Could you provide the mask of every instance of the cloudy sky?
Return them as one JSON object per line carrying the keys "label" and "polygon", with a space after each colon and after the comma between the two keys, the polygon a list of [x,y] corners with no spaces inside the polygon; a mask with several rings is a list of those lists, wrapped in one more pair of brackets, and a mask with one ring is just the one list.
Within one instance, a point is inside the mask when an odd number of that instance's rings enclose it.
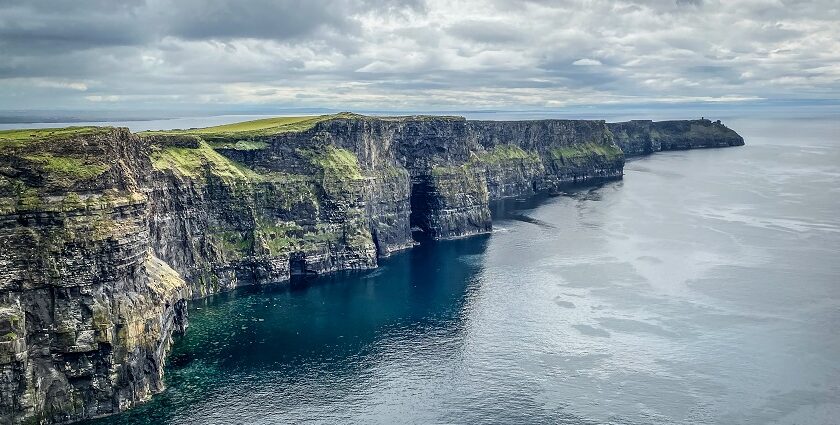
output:
{"label": "cloudy sky", "polygon": [[53,109],[209,108],[250,106],[409,110],[562,108],[580,105],[788,101],[816,102],[840,99],[840,0],[639,0],[635,1],[511,0],[187,0],[174,1],[150,0],[0,0],[0,110]]}

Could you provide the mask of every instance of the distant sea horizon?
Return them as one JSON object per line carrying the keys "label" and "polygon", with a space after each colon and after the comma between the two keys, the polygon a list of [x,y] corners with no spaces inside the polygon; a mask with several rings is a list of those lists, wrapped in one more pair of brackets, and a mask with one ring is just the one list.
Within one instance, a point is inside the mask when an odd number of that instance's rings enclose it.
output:
{"label": "distant sea horizon", "polygon": [[55,128],[73,126],[107,126],[126,127],[133,131],[182,129],[206,127],[279,116],[305,116],[330,114],[346,111],[375,116],[416,115],[457,115],[473,120],[589,119],[600,119],[612,122],[638,119],[653,120],[698,119],[702,117],[723,121],[747,118],[798,119],[804,118],[823,119],[840,119],[840,103],[829,102],[813,103],[787,102],[749,103],[727,102],[703,102],[690,104],[670,104],[666,103],[635,105],[606,105],[578,106],[554,109],[545,108],[525,109],[450,109],[382,110],[342,108],[288,108],[235,111],[200,110],[178,111],[84,111],[62,110],[0,111],[0,130],[35,128]]}

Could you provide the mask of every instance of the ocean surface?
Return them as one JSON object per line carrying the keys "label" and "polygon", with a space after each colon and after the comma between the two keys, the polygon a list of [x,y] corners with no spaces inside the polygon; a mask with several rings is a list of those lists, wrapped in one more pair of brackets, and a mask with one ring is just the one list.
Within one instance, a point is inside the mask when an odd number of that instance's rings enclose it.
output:
{"label": "ocean surface", "polygon": [[491,235],[425,245],[384,260],[378,270],[321,277],[308,284],[247,288],[191,303],[188,334],[176,340],[167,370],[167,390],[141,407],[91,424],[467,423],[660,424],[840,424],[840,120],[777,119],[763,120],[733,118],[724,122],[745,136],[747,147],[662,153],[627,162],[625,180],[572,190],[558,196],[508,200],[494,206],[494,231]]}

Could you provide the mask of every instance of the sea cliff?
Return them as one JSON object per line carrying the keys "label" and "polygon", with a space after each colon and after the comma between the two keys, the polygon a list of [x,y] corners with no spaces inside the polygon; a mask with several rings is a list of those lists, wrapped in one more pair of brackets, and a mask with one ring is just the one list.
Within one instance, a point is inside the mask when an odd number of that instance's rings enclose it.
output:
{"label": "sea cliff", "polygon": [[744,140],[738,133],[722,124],[719,120],[713,122],[707,119],[694,120],[666,121],[655,122],[648,120],[637,120],[626,122],[607,124],[614,137],[614,139],[628,157],[649,154],[662,151],[739,146],[744,145]]}
{"label": "sea cliff", "polygon": [[427,239],[447,239],[491,231],[490,200],[561,189],[565,185],[622,178],[625,157],[663,150],[743,145],[743,139],[732,130],[707,120],[608,124],[603,121],[559,120],[499,122],[440,116],[372,117],[344,113],[329,116],[270,119],[209,128],[133,134],[122,128],[94,127],[0,132],[0,423],[61,423],[115,413],[142,402],[163,389],[163,366],[173,333],[183,332],[187,326],[186,301],[243,285],[283,282],[295,276],[377,267],[378,259]]}

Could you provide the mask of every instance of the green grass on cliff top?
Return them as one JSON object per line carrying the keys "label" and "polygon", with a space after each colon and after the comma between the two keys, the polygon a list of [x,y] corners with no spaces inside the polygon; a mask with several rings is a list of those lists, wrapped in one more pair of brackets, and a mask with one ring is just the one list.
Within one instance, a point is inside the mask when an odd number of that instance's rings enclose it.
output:
{"label": "green grass on cliff top", "polygon": [[[463,117],[441,116],[414,116],[370,117],[348,112],[315,116],[276,117],[202,128],[145,131],[138,134],[182,134],[203,136],[204,139],[212,143],[220,143],[227,140],[233,143],[242,142],[249,142],[249,138],[256,136],[267,136],[291,132],[297,132],[310,129],[320,122],[336,119],[373,119],[386,121],[410,119],[416,120],[433,119],[456,119],[463,120]],[[0,143],[7,145],[21,145],[31,141],[62,139],[106,133],[113,127],[101,126],[72,126],[61,128],[26,129],[0,130]],[[257,149],[265,146],[253,145],[240,145],[239,149]]]}
{"label": "green grass on cliff top", "polygon": [[[276,117],[242,122],[210,127],[200,128],[153,131],[142,132],[141,134],[187,134],[200,136],[210,143],[214,147],[237,148],[234,144],[253,137],[270,136],[290,132],[298,132],[311,129],[318,123],[335,119],[373,119],[387,121],[410,119],[416,120],[433,119],[456,119],[463,120],[463,117],[441,116],[418,116],[370,117],[348,112],[315,116],[283,117]],[[244,150],[260,148],[242,145],[237,147]]]}
{"label": "green grass on cliff top", "polygon": [[197,129],[187,130],[185,132],[198,135],[205,134],[232,133],[251,132],[259,132],[288,131],[294,128],[301,127],[321,121],[323,116],[302,116],[300,117],[279,117],[255,120],[210,127]]}
{"label": "green grass on cliff top", "polygon": [[320,122],[336,118],[349,118],[357,115],[348,113],[330,115],[268,118],[203,128],[152,131],[140,133],[151,134],[186,134],[202,136],[206,141],[219,143],[226,141],[234,142],[235,139],[274,135],[289,132],[298,132],[310,129]]}
{"label": "green grass on cliff top", "polygon": [[19,144],[32,141],[62,139],[73,137],[100,134],[110,131],[111,127],[82,126],[82,127],[49,128],[37,129],[26,129],[4,130],[0,131],[0,144]]}
{"label": "green grass on cliff top", "polygon": [[114,128],[108,127],[85,126],[81,127],[8,130],[0,131],[0,155],[17,158],[17,161],[12,161],[5,164],[22,169],[23,173],[38,174],[51,186],[68,188],[80,182],[94,179],[107,171],[110,167],[105,158],[65,152],[64,147],[75,143],[74,138],[100,135],[109,133]]}

